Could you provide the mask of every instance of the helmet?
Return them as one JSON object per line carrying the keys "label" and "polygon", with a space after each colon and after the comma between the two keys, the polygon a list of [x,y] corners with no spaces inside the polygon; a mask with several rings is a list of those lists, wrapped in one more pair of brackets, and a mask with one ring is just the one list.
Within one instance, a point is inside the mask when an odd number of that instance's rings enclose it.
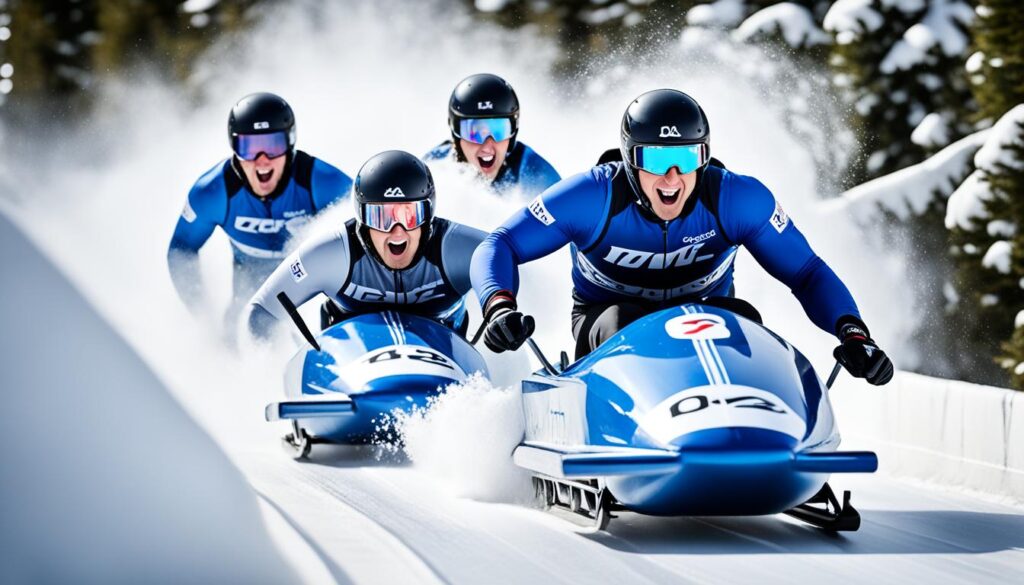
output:
{"label": "helmet", "polygon": [[464,159],[459,143],[461,121],[465,119],[494,118],[508,118],[511,123],[511,133],[508,150],[510,154],[515,147],[518,128],[519,102],[515,92],[509,83],[502,78],[492,74],[476,74],[463,79],[454,89],[450,98],[448,112],[449,124],[456,150],[460,160]]}
{"label": "helmet", "polygon": [[[360,169],[354,181],[353,190],[357,224],[361,238],[366,242],[366,230],[373,228],[389,231],[394,222],[409,219],[405,229],[413,229],[421,226],[425,228],[424,236],[428,236],[433,221],[435,204],[435,187],[430,169],[417,157],[404,151],[392,150],[380,153],[370,158]],[[392,216],[384,217],[381,212],[396,204],[416,204],[408,206],[415,212],[415,221],[407,214],[398,219]]]}
{"label": "helmet", "polygon": [[639,187],[639,165],[636,155],[636,146],[662,146],[703,145],[698,168],[698,183],[710,159],[710,130],[708,120],[703,110],[693,98],[682,92],[670,89],[659,89],[642,94],[628,106],[622,118],[620,147],[623,161],[628,165],[628,177],[641,205],[650,210],[650,203]]}
{"label": "helmet", "polygon": [[294,151],[296,136],[294,115],[290,106],[283,98],[271,93],[254,93],[244,97],[235,104],[230,113],[228,121],[228,137],[233,151],[239,155],[238,135],[271,134],[284,131],[287,139],[287,153],[290,159]]}

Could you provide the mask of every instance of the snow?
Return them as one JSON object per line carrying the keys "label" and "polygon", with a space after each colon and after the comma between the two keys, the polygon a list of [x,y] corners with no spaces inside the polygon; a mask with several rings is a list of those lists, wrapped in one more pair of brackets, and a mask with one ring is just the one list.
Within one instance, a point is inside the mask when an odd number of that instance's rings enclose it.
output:
{"label": "snow", "polygon": [[989,222],[986,227],[986,230],[989,235],[993,237],[1001,237],[1010,238],[1014,236],[1016,232],[1016,227],[1014,223],[1003,219],[997,219]]}
{"label": "snow", "polygon": [[884,22],[882,15],[872,7],[873,0],[838,0],[830,8],[826,14],[823,23],[824,29],[837,34],[837,39],[842,45],[856,40],[861,34],[873,32],[879,29]]}
{"label": "snow", "polygon": [[1014,168],[1024,168],[1024,161],[1015,158],[1015,153],[1004,147],[1013,144],[1021,145],[1024,140],[1021,127],[1024,122],[1024,103],[1014,107],[1000,118],[991,130],[991,135],[975,156],[974,162],[977,168],[991,172],[997,170],[997,163]]}
{"label": "snow", "polygon": [[911,141],[923,147],[932,148],[948,144],[949,136],[948,127],[942,115],[937,113],[930,113],[924,117],[911,134]]}
{"label": "snow", "polygon": [[0,26],[0,42],[3,42],[9,40],[11,36],[11,32],[9,27],[4,26]]}
{"label": "snow", "polygon": [[190,14],[195,13],[204,12],[212,8],[218,4],[220,0],[186,0],[181,7],[182,11]]}
{"label": "snow", "polygon": [[925,61],[928,49],[935,44],[935,38],[930,29],[921,24],[916,24],[906,31],[903,38],[892,47],[880,64],[879,69],[882,73],[891,74],[898,70],[907,70]]}
{"label": "snow", "polygon": [[977,169],[956,189],[949,199],[945,221],[947,228],[959,227],[969,229],[973,218],[985,218],[984,201],[991,199],[992,195],[988,182],[984,178],[986,172],[997,171],[997,163],[1020,169],[1024,162],[1014,158],[1014,154],[1004,146],[1021,142],[1019,123],[1024,123],[1024,104],[1015,107],[1008,112],[991,128],[983,131],[986,135],[983,145],[979,148],[974,157],[974,164]]}
{"label": "snow", "polygon": [[968,5],[958,0],[932,0],[927,11],[921,21],[908,29],[900,40],[895,43],[880,65],[880,69],[883,73],[890,74],[900,70],[907,70],[927,61],[929,51],[937,44],[945,55],[952,56],[962,54],[967,48],[969,40],[961,28],[969,26],[975,15]]}
{"label": "snow", "polygon": [[1010,242],[1004,240],[1000,240],[993,243],[989,248],[982,260],[982,266],[986,268],[992,268],[1002,274],[1009,274],[1011,270],[1011,264],[1012,246]]}
{"label": "snow", "polygon": [[[475,376],[463,384],[449,387],[444,395],[433,401],[429,409],[398,418],[396,427],[406,446],[405,450],[416,469],[432,476],[449,487],[449,491],[458,496],[484,501],[501,501],[513,503],[529,503],[532,488],[529,474],[513,464],[508,456],[521,440],[524,432],[521,394],[517,388],[498,389],[481,376]],[[476,437],[474,442],[466,444],[465,437]]]}
{"label": "snow", "polygon": [[1019,328],[1024,327],[1024,310],[1020,310],[1016,315],[1014,321],[1014,327]]}
{"label": "snow", "polygon": [[969,73],[976,73],[980,71],[984,63],[985,57],[984,53],[981,51],[977,51],[970,56],[965,63],[965,70]]}
{"label": "snow", "polygon": [[13,65],[10,63],[5,63],[0,66],[0,77],[9,78],[13,75],[14,69]]}
{"label": "snow", "polygon": [[960,0],[931,0],[926,14],[921,23],[930,30],[933,37],[937,39],[945,55],[952,56],[962,54],[968,47],[969,39],[962,29],[968,28],[972,23],[975,15],[969,4]]}
{"label": "snow", "polygon": [[600,25],[622,17],[628,13],[630,9],[626,3],[621,2],[609,6],[605,8],[597,9],[585,14],[580,18],[585,22],[592,25]]}
{"label": "snow", "polygon": [[808,9],[796,4],[788,2],[783,2],[758,11],[745,20],[735,32],[734,36],[739,40],[746,41],[758,35],[780,32],[788,45],[795,48],[830,43],[831,37],[818,28],[812,15]]}
{"label": "snow", "polygon": [[972,228],[973,219],[983,219],[988,217],[984,202],[990,200],[992,196],[988,183],[984,178],[984,174],[980,171],[974,171],[967,178],[950,196],[947,203],[947,208],[944,223],[948,229],[959,228],[968,230]]}
{"label": "snow", "polygon": [[0,417],[0,438],[5,446],[0,477],[0,499],[5,505],[0,529],[0,561],[6,582],[290,582],[296,578],[273,547],[262,521],[254,492],[218,447],[175,402],[160,381],[125,342],[6,218],[0,213],[0,255],[4,266],[18,276],[7,280],[0,296],[0,327],[9,334],[0,337],[0,384],[6,391]]}
{"label": "snow", "polygon": [[190,14],[197,12],[204,12],[217,5],[221,0],[186,0],[181,6],[181,11]]}
{"label": "snow", "polygon": [[[971,158],[981,146],[988,135],[989,130],[982,130],[957,141],[922,162],[856,186],[846,191],[841,197],[823,204],[824,206],[842,208],[853,214],[860,221],[869,221],[880,207],[895,214],[902,219],[922,213],[935,197],[935,191],[946,192],[953,187],[953,182],[960,179],[968,169]],[[953,206],[953,196],[948,205]],[[947,213],[947,226],[950,217]]]}
{"label": "snow", "polygon": [[731,29],[742,21],[745,7],[744,0],[718,0],[709,4],[699,4],[686,12],[686,22],[691,25],[713,28]]}
{"label": "snow", "polygon": [[503,9],[509,2],[509,0],[475,0],[474,5],[476,9],[482,12],[497,12]]}

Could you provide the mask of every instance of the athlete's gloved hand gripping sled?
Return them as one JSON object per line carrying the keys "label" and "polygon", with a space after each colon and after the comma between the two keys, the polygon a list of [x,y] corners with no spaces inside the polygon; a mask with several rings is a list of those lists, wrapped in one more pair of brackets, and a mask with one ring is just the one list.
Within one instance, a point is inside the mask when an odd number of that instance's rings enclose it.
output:
{"label": "athlete's gloved hand gripping sled", "polygon": [[509,295],[496,295],[489,304],[484,314],[487,325],[484,334],[484,343],[488,348],[496,353],[516,350],[532,335],[535,329],[535,319],[531,316],[523,314],[516,309],[515,301]]}
{"label": "athlete's gloved hand gripping sled", "polygon": [[[547,255],[569,243],[573,259],[574,333],[578,340],[577,358],[642,314],[714,297],[733,297],[733,263],[738,247],[743,245],[771,275],[789,287],[814,324],[843,341],[840,362],[853,374],[877,385],[887,382],[891,374],[891,363],[867,335],[857,307],[846,286],[813,250],[770,191],[755,178],[732,173],[710,158],[710,131],[705,113],[692,98],[675,90],[657,90],[640,96],[628,108],[622,122],[621,162],[610,162],[559,182],[511,217],[485,240],[473,257],[472,282],[488,318],[488,346],[510,349],[526,339],[525,318],[499,307],[515,308],[519,265]],[[859,325],[862,339],[845,326],[851,323]]]}

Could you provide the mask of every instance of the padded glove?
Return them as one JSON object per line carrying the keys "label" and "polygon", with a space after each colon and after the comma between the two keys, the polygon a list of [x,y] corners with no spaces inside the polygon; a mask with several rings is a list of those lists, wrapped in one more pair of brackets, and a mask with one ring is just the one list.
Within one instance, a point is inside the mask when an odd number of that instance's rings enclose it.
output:
{"label": "padded glove", "polygon": [[841,320],[838,328],[841,345],[835,348],[834,356],[841,365],[855,377],[866,379],[871,385],[884,385],[890,381],[895,371],[891,361],[888,357],[869,336],[866,326],[861,322],[851,317]]}
{"label": "padded glove", "polygon": [[484,335],[484,344],[492,351],[496,353],[518,349],[533,333],[535,329],[535,322],[533,317],[517,311],[515,302],[510,293],[499,293],[492,298],[485,310],[487,323]]}

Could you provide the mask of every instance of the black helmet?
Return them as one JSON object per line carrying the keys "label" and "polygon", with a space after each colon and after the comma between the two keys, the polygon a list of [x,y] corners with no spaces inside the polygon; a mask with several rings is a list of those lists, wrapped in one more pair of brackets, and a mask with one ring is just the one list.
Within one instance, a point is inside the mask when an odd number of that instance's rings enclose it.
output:
{"label": "black helmet", "polygon": [[491,74],[476,74],[463,79],[454,89],[450,97],[448,113],[450,128],[455,146],[460,158],[464,158],[459,147],[459,126],[462,119],[469,118],[510,118],[512,130],[508,151],[510,154],[515,147],[518,128],[519,102],[515,92],[509,83],[499,76]]}
{"label": "black helmet", "polygon": [[265,134],[284,131],[288,137],[289,156],[294,150],[296,138],[294,113],[289,105],[283,98],[271,93],[254,93],[244,97],[235,104],[230,113],[228,123],[228,135],[232,150],[236,151],[236,137],[241,134]]}
{"label": "black helmet", "polygon": [[640,189],[634,148],[639,145],[680,145],[703,144],[705,149],[704,163],[698,170],[698,183],[710,158],[710,130],[708,120],[703,110],[693,98],[682,92],[670,89],[659,89],[642,94],[628,106],[622,118],[620,147],[623,160],[629,167],[628,177],[641,205],[649,210],[651,205]]}
{"label": "black helmet", "polygon": [[371,203],[392,203],[425,201],[427,215],[426,228],[432,223],[435,206],[435,189],[432,175],[428,167],[417,157],[404,151],[390,150],[378,154],[370,158],[360,169],[355,179],[353,189],[357,223],[362,227],[365,223],[365,205]]}

